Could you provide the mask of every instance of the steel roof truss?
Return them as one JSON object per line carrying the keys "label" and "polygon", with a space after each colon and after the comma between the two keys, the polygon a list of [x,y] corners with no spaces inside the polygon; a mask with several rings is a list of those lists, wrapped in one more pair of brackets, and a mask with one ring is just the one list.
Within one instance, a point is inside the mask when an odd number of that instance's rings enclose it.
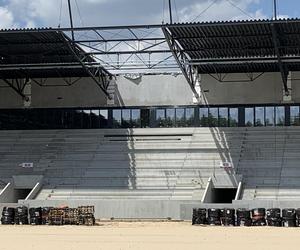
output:
{"label": "steel roof truss", "polygon": [[163,31],[170,49],[181,70],[189,85],[194,94],[195,94],[196,98],[199,98],[199,94],[197,92],[195,88],[194,72],[194,68],[193,66],[189,64],[189,59],[182,49],[172,37],[172,36],[167,28],[162,28]]}

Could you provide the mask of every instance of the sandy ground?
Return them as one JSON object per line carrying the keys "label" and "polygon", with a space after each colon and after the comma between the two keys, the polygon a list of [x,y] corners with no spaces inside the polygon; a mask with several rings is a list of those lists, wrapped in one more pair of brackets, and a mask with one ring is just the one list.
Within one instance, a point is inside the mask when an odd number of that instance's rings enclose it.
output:
{"label": "sandy ground", "polygon": [[68,226],[59,227],[45,226],[0,226],[0,250],[89,250],[115,249],[120,250],[126,249],[134,250],[138,249],[149,250],[174,250],[181,249],[188,250],[192,249],[215,250],[232,250],[236,249],[243,250],[288,250],[300,248],[300,228],[281,228],[259,227],[246,228],[236,227],[233,228],[215,227],[191,226],[189,222],[136,222],[132,223],[126,222],[106,222],[94,227]]}

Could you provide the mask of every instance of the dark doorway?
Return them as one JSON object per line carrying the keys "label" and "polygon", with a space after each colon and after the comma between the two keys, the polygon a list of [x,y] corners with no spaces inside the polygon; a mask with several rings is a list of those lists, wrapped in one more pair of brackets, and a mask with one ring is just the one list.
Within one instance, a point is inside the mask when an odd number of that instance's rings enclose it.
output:
{"label": "dark doorway", "polygon": [[23,200],[28,196],[32,189],[15,189],[14,192],[14,202],[18,202],[18,200]]}
{"label": "dark doorway", "polygon": [[212,190],[212,203],[232,203],[232,200],[234,200],[236,195],[237,189],[235,188],[215,188],[213,189]]}

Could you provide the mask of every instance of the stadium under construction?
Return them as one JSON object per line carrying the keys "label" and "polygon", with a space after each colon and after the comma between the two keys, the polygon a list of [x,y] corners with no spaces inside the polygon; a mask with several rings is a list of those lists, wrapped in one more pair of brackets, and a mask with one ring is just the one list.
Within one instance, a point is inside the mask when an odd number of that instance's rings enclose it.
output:
{"label": "stadium under construction", "polygon": [[23,205],[30,207],[66,205],[72,207],[95,205],[95,218],[110,218],[191,219],[193,207],[254,208],[258,207],[273,208],[300,207],[300,84],[300,19],[276,19],[265,20],[188,23],[175,23],[155,25],[21,29],[0,30],[0,207]]}

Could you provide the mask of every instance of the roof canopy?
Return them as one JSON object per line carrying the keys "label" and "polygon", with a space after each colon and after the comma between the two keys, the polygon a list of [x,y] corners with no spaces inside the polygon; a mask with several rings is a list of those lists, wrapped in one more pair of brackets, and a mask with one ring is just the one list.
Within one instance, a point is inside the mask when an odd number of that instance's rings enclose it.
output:
{"label": "roof canopy", "polygon": [[169,25],[167,28],[171,36],[178,44],[181,50],[187,55],[189,64],[196,65],[200,73],[261,72],[269,72],[280,71],[280,62],[288,70],[300,70],[300,20],[296,19],[288,19],[286,20],[278,20],[274,21],[268,20],[246,21],[221,22],[201,23],[190,23]]}
{"label": "roof canopy", "polygon": [[96,65],[96,63],[91,56],[84,56],[84,51],[78,46],[72,43],[68,37],[62,31],[53,31],[50,29],[26,29],[24,30],[7,30],[7,32],[0,32],[0,74],[1,78],[16,78],[16,74],[21,78],[29,77],[32,78],[68,77],[82,77],[89,76],[87,72],[82,66],[78,59],[84,57],[83,63],[90,66]]}

